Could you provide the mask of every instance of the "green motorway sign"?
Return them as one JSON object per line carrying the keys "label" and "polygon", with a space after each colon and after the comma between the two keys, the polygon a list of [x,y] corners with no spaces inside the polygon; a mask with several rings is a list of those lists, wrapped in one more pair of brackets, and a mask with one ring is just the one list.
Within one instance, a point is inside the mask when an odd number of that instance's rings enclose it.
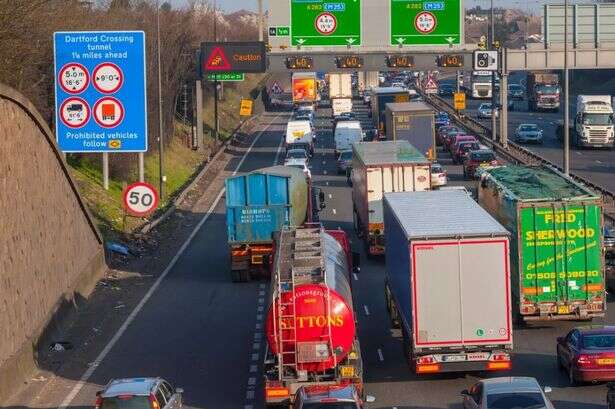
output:
{"label": "green motorway sign", "polygon": [[361,45],[361,0],[291,0],[291,46],[356,46]]}
{"label": "green motorway sign", "polygon": [[245,77],[244,73],[211,73],[207,74],[207,80],[212,81],[226,81],[230,82],[232,81],[236,82],[240,81],[244,81]]}
{"label": "green motorway sign", "polygon": [[391,31],[390,44],[395,46],[404,45],[446,45],[462,43],[461,30],[463,18],[462,0],[390,0],[390,23]]}

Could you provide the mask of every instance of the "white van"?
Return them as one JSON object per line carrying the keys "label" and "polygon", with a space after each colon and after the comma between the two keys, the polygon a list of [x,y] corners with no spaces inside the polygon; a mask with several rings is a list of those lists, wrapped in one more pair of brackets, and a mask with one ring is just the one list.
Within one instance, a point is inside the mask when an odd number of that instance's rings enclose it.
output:
{"label": "white van", "polygon": [[300,144],[305,145],[306,143],[309,147],[309,153],[313,154],[315,135],[310,121],[306,120],[298,120],[296,121],[289,121],[287,125],[286,135],[285,139],[285,143],[287,148],[293,144]]}
{"label": "white van", "polygon": [[364,135],[360,121],[343,121],[337,123],[334,133],[335,152],[336,158],[341,151],[350,150],[352,149],[352,144],[356,142],[362,142]]}

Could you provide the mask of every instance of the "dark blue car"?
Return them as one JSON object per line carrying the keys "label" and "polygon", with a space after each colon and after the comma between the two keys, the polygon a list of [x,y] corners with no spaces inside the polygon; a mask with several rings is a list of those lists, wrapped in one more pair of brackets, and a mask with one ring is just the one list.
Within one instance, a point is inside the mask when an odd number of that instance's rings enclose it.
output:
{"label": "dark blue car", "polygon": [[439,112],[435,117],[435,125],[436,129],[437,129],[443,126],[447,126],[450,125],[450,118],[447,113],[443,112]]}

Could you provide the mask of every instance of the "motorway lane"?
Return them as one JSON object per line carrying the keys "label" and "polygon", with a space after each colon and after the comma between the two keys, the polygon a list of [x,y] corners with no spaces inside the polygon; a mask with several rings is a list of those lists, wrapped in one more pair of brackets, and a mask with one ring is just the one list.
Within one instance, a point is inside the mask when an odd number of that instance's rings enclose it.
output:
{"label": "motorway lane", "polygon": [[[515,101],[515,109],[509,112],[508,134],[509,140],[514,141],[514,132],[521,123],[536,123],[543,129],[544,141],[542,145],[526,144],[523,146],[562,167],[563,159],[562,142],[556,139],[557,124],[563,120],[563,107],[557,112],[527,112],[527,99]],[[615,151],[603,149],[579,149],[571,146],[571,171],[609,190],[615,191],[615,180],[612,176],[615,172]],[[479,100],[467,99],[467,105],[466,114],[476,119],[477,108],[483,102],[489,102],[489,100]],[[520,83],[525,77],[525,73],[516,72],[509,76],[509,83]],[[576,96],[571,95],[569,104],[571,118],[574,118],[576,106]],[[491,128],[491,119],[480,119],[481,124]],[[451,98],[447,98],[448,102],[452,102]]]}
{"label": "motorway lane", "polygon": [[[353,283],[353,298],[359,324],[358,328],[366,371],[366,388],[368,393],[375,396],[377,400],[369,408],[392,408],[405,409],[460,408],[459,392],[471,386],[482,374],[451,374],[436,376],[418,377],[412,374],[402,355],[402,342],[400,330],[391,330],[383,295],[385,263],[383,258],[368,260],[365,256],[361,242],[353,233],[352,237],[354,250],[362,253],[361,272]],[[606,389],[604,385],[593,385],[569,388],[567,377],[557,370],[555,358],[555,338],[564,334],[576,324],[564,322],[540,324],[514,331],[515,347],[513,358],[514,369],[509,373],[488,374],[488,376],[517,375],[534,376],[544,385],[552,386],[554,391],[551,397],[558,409],[580,408],[595,409],[605,407]],[[316,184],[333,195],[321,217],[328,228],[346,227],[350,231],[352,224],[352,201],[351,190],[346,184],[345,176],[336,176],[332,150],[333,145],[330,131],[321,133],[320,143],[319,156],[318,165],[325,161],[324,168],[312,170]],[[439,152],[440,161],[448,170],[452,185],[463,185],[474,189],[476,182],[463,181],[461,166],[453,165],[447,153]],[[437,217],[427,211],[425,217]],[[613,313],[607,321],[612,322]]]}
{"label": "motorway lane", "polygon": [[[111,378],[138,376],[160,376],[185,389],[185,403],[190,408],[243,408],[246,401],[250,365],[259,363],[261,358],[252,359],[253,349],[259,293],[267,286],[264,282],[237,284],[230,282],[228,252],[225,234],[225,203],[221,200],[208,220],[198,232],[169,274],[96,370],[90,380],[70,403],[69,407],[91,407],[95,398],[95,392]],[[239,169],[239,173],[271,166],[278,150],[285,126],[285,115],[268,114],[264,121],[275,123],[264,131]],[[233,170],[237,165],[238,159],[229,165]],[[257,352],[262,354],[263,344]],[[250,376],[256,376],[257,370]]]}

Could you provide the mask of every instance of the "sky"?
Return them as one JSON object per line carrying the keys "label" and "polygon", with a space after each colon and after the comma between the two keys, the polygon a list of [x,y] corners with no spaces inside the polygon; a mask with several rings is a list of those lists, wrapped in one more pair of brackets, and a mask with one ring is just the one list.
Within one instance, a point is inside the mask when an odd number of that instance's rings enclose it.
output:
{"label": "sky", "polygon": [[[241,9],[252,10],[256,10],[257,6],[257,0],[217,0],[218,7],[219,7],[228,12],[236,11]],[[189,2],[186,0],[170,0],[170,3],[175,6],[184,6]],[[267,6],[267,0],[264,1],[264,6]],[[213,3],[213,0],[209,1]]]}

